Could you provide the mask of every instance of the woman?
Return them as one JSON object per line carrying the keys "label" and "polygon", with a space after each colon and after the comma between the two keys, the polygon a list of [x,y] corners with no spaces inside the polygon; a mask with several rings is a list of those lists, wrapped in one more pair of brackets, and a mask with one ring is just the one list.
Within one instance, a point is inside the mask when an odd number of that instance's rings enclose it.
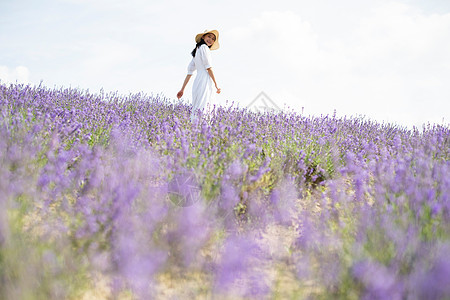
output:
{"label": "woman", "polygon": [[181,89],[177,94],[177,98],[179,99],[183,96],[184,90],[192,75],[197,69],[197,74],[193,84],[192,95],[192,104],[193,106],[191,116],[191,120],[196,119],[196,114],[199,110],[201,111],[205,108],[206,104],[210,102],[214,94],[214,87],[216,90],[217,95],[222,91],[217,85],[211,65],[211,55],[209,51],[219,49],[219,42],[218,40],[219,34],[217,30],[211,30],[196,35],[195,40],[197,44],[191,53],[193,57],[188,67],[188,72]]}

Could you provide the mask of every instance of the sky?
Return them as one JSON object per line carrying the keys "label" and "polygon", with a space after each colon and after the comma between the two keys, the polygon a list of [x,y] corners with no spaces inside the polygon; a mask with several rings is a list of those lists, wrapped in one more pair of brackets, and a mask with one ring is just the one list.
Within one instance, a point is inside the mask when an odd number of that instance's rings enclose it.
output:
{"label": "sky", "polygon": [[[126,95],[140,92],[174,101],[186,75],[195,35],[207,29],[218,29],[220,49],[212,51],[212,64],[215,76],[222,93],[215,98],[212,104],[248,106],[262,91],[280,108],[315,116],[335,114],[339,117],[361,117],[383,123],[391,123],[409,128],[426,123],[450,125],[450,0],[289,0],[265,1],[219,0],[215,1],[135,0],[0,0],[0,79],[3,84],[17,82],[35,85],[42,84],[50,88],[71,87],[98,93],[101,89]],[[191,103],[192,78],[181,100]]]}

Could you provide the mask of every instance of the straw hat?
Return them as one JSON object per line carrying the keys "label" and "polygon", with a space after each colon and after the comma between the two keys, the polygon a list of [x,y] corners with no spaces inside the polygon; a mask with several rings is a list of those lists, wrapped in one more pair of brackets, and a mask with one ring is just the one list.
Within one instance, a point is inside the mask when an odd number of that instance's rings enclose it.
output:
{"label": "straw hat", "polygon": [[196,35],[195,39],[196,43],[200,42],[201,38],[206,34],[211,33],[215,35],[216,39],[212,46],[210,48],[211,50],[215,50],[219,48],[219,32],[216,30],[206,30],[202,33],[200,33]]}

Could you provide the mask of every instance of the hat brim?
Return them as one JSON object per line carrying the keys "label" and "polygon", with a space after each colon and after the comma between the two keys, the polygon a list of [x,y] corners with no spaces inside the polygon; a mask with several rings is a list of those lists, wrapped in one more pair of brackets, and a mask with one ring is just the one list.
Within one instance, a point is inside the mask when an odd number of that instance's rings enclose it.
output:
{"label": "hat brim", "polygon": [[206,31],[202,33],[197,34],[195,38],[196,43],[200,42],[201,38],[206,34],[211,33],[215,35],[216,36],[216,40],[210,48],[211,50],[215,50],[219,48],[220,47],[219,42],[219,32],[216,30],[209,30],[211,31]]}

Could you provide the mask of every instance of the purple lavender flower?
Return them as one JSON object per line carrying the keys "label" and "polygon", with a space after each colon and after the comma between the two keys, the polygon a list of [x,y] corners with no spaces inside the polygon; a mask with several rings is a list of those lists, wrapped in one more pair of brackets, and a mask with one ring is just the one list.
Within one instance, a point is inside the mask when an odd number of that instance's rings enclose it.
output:
{"label": "purple lavender flower", "polygon": [[[250,236],[236,236],[232,235],[226,239],[223,252],[215,277],[215,289],[217,293],[225,293],[228,291],[232,291],[246,295],[263,295],[269,292],[268,285],[263,283],[264,279],[258,270],[258,266],[263,258],[262,252],[254,239]],[[240,286],[243,282],[246,286]]]}
{"label": "purple lavender flower", "polygon": [[[345,296],[345,292],[365,298],[425,298],[436,299],[449,297],[446,257],[450,217],[449,126],[431,125],[410,130],[391,124],[381,124],[364,118],[327,116],[309,117],[292,112],[272,113],[255,113],[234,106],[214,107],[210,115],[200,114],[191,122],[189,105],[176,103],[162,96],[131,95],[123,96],[113,93],[91,94],[87,91],[0,84],[0,255],[7,263],[0,266],[0,281],[8,283],[0,292],[0,298],[18,298],[32,293],[38,297],[71,298],[70,291],[80,289],[71,285],[87,277],[86,272],[103,276],[118,284],[110,297],[119,296],[120,290],[127,289],[137,298],[147,299],[157,297],[158,276],[180,271],[180,276],[195,273],[210,279],[200,284],[213,296],[248,297],[259,298],[274,294],[274,288],[265,269],[293,262],[297,268],[282,270],[296,274],[294,286],[313,282],[318,292],[311,297]],[[264,256],[261,235],[270,225],[290,233],[295,241],[283,255]],[[24,273],[33,274],[33,285],[23,282]],[[26,267],[14,256],[16,252],[26,259]],[[68,283],[63,278],[78,278]],[[296,297],[296,291],[286,297]]]}
{"label": "purple lavender flower", "polygon": [[355,264],[352,269],[352,273],[356,280],[357,280],[363,285],[363,299],[383,299],[387,298],[394,299],[402,299],[402,294],[403,290],[402,285],[391,271],[382,265],[372,261],[362,261]]}
{"label": "purple lavender flower", "polygon": [[430,267],[426,266],[417,270],[416,276],[412,276],[411,284],[412,296],[421,299],[445,299],[450,297],[450,263],[448,259],[448,254],[450,250],[450,245],[448,243],[437,246],[436,252],[433,256]]}

